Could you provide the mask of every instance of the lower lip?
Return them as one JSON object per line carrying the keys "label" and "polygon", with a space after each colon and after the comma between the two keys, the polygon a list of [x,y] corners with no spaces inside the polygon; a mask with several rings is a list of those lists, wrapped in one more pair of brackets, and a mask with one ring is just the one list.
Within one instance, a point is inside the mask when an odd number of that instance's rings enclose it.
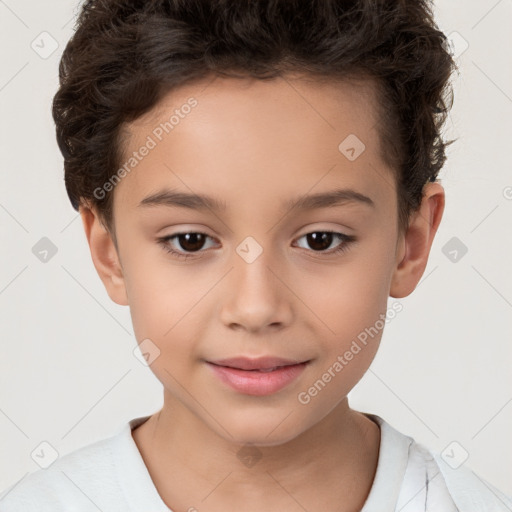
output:
{"label": "lower lip", "polygon": [[282,367],[270,372],[263,372],[256,370],[243,370],[207,363],[218,377],[225,383],[237,391],[248,395],[263,396],[272,394],[282,389],[296,379],[305,369],[307,362],[304,363]]}

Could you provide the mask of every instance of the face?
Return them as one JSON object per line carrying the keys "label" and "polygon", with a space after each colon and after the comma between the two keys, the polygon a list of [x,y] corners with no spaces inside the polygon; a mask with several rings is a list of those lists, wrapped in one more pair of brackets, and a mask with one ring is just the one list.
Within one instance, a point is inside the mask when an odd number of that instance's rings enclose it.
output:
{"label": "face", "polygon": [[[401,256],[397,249],[397,199],[392,172],[381,160],[371,84],[329,84],[298,78],[266,81],[218,78],[174,90],[149,114],[128,126],[130,137],[125,148],[126,162],[136,150],[141,158],[115,187],[113,211],[124,293],[131,312],[136,340],[143,343],[152,360],[151,369],[164,386],[166,407],[183,408],[222,437],[234,442],[271,445],[290,441],[326,417],[337,407],[367,370],[379,346],[393,272]],[[266,356],[307,363],[271,372],[224,370],[210,362],[236,357],[257,358]],[[189,195],[209,196],[206,205]]]}

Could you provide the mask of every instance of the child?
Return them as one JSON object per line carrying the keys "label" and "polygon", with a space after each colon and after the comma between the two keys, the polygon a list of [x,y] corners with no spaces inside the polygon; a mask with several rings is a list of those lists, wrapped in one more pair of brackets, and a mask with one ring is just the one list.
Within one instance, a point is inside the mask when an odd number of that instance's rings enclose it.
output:
{"label": "child", "polygon": [[[445,162],[445,146],[439,134],[448,112],[446,96],[454,63],[426,1],[317,0],[86,0],[75,33],[62,55],[59,88],[52,104],[59,146],[64,157],[66,187],[73,207],[79,210],[95,267],[112,301],[129,306],[140,352],[164,387],[164,406],[156,414],[132,419],[118,433],[62,457],[46,469],[31,474],[0,495],[1,512],[128,511],[149,512],[308,511],[478,511],[511,510],[512,500],[463,467],[452,469],[442,458],[393,428],[382,417],[350,409],[346,396],[368,369],[376,353],[388,312],[387,299],[409,296],[421,278],[444,210],[445,193],[436,176]],[[378,335],[362,336],[370,328]]]}

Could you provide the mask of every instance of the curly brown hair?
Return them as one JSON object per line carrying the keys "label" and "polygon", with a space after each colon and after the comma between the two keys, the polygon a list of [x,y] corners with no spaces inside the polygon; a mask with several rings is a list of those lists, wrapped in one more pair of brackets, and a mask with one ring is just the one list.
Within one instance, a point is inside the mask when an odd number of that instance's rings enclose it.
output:
{"label": "curly brown hair", "polygon": [[60,86],[53,100],[52,110],[58,144],[64,158],[65,186],[73,208],[78,210],[80,203],[95,205],[106,227],[113,233],[112,205],[113,191],[100,198],[93,192],[109,181],[121,165],[123,153],[122,127],[152,109],[170,90],[210,75],[271,79],[289,72],[297,72],[321,79],[363,78],[373,80],[377,86],[380,151],[384,162],[395,171],[399,230],[407,228],[410,215],[421,203],[424,183],[435,180],[446,159],[445,147],[455,141],[443,142],[440,132],[453,102],[453,93],[449,79],[456,65],[446,44],[447,39],[434,22],[431,2],[425,0],[85,0],[76,22],[75,32],[64,50],[59,67]]}

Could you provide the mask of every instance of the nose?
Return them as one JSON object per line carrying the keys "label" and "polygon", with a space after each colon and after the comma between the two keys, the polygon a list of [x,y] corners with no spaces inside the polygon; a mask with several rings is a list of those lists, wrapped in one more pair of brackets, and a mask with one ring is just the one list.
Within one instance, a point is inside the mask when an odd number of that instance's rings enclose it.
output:
{"label": "nose", "polygon": [[235,254],[233,261],[234,267],[227,277],[221,292],[221,320],[229,329],[244,330],[253,333],[282,329],[291,323],[293,315],[292,302],[294,295],[286,284],[286,274],[281,267],[277,267],[275,260],[269,257],[269,251],[264,250],[254,261],[249,262]]}

